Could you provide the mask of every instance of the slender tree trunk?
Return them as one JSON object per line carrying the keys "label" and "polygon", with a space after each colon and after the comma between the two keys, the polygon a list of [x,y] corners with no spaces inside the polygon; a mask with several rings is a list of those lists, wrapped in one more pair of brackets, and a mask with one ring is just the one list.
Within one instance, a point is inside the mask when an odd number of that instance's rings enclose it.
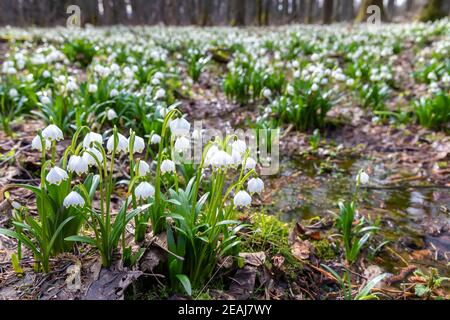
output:
{"label": "slender tree trunk", "polygon": [[341,19],[344,21],[349,21],[354,19],[355,9],[354,4],[354,0],[341,0],[341,9],[340,7],[341,15]]}
{"label": "slender tree trunk", "polygon": [[396,11],[395,0],[390,0],[388,1],[387,10],[388,14],[391,20],[393,19],[396,13]]}
{"label": "slender tree trunk", "polygon": [[245,1],[239,0],[228,0],[230,1],[231,9],[231,17],[230,25],[235,26],[244,26],[245,24],[245,9],[246,9],[245,5]]}
{"label": "slender tree trunk", "polygon": [[323,19],[322,19],[324,24],[329,24],[332,22],[333,10],[333,0],[324,0],[323,11]]}
{"label": "slender tree trunk", "polygon": [[312,23],[313,21],[314,9],[316,0],[306,0],[307,6],[306,5],[305,19],[305,23],[308,24]]}

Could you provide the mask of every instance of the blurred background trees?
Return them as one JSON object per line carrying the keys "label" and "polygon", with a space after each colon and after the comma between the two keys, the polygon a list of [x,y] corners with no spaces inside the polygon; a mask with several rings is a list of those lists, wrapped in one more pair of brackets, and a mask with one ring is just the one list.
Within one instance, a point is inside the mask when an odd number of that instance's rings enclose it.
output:
{"label": "blurred background trees", "polygon": [[105,25],[119,24],[134,25],[152,25],[156,24],[175,25],[198,25],[202,26],[219,25],[246,26],[254,25],[258,26],[287,24],[292,23],[322,23],[326,24],[336,22],[364,22],[367,18],[367,8],[371,5],[378,5],[381,10],[381,18],[385,21],[405,21],[420,20],[425,21],[432,20],[449,15],[450,5],[450,0],[57,0],[0,0],[0,25],[23,26],[41,26],[64,25],[68,15],[65,11],[69,5],[78,5],[81,9],[82,24]]}

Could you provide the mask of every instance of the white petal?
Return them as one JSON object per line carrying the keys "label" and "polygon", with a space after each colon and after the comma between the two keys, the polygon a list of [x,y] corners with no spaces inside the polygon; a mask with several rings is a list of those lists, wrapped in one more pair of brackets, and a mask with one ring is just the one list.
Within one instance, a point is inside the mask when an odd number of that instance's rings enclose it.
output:
{"label": "white petal", "polygon": [[77,206],[84,206],[85,202],[84,198],[78,193],[74,191],[72,191],[66,196],[63,202],[64,207]]}

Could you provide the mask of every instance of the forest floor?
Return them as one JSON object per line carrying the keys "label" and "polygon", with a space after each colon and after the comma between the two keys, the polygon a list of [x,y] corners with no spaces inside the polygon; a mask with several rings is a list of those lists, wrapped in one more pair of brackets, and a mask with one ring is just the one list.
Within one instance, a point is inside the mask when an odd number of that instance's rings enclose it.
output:
{"label": "forest floor", "polygon": [[[390,273],[375,289],[383,298],[392,299],[414,298],[416,285],[426,283],[426,278],[413,272],[421,269],[426,276],[433,267],[443,276],[449,277],[450,237],[450,137],[444,133],[429,130],[414,124],[400,125],[377,122],[351,99],[334,106],[328,115],[330,125],[323,130],[319,147],[315,151],[309,144],[311,133],[295,132],[288,124],[282,128],[280,143],[280,170],[276,175],[264,177],[265,191],[256,202],[257,207],[239,217],[251,226],[242,231],[243,242],[242,265],[238,266],[225,258],[204,290],[195,293],[194,298],[235,299],[332,299],[337,297],[337,284],[331,273],[322,267],[324,263],[335,270],[349,270],[354,286],[361,286],[378,274]],[[102,269],[99,257],[94,251],[80,245],[74,254],[63,254],[51,260],[53,267],[51,272],[47,274],[33,272],[33,256],[24,250],[21,264],[22,272],[11,267],[11,255],[17,251],[17,241],[3,237],[0,242],[0,299],[142,299],[165,298],[186,299],[182,296],[173,296],[166,288],[160,266],[167,257],[167,244],[162,236],[146,238],[146,251],[136,266],[131,269],[124,268],[119,258],[111,269]],[[182,99],[181,108],[190,121],[202,120],[204,128],[220,129],[244,127],[260,114],[257,106],[250,104],[243,106],[229,102],[220,90],[220,70],[203,73],[198,84],[194,85],[192,97]],[[372,183],[364,189],[359,214],[381,228],[371,243],[370,249],[356,261],[350,269],[335,243],[336,233],[332,219],[338,210],[336,204],[339,199],[351,197],[354,178],[361,167],[367,168]],[[40,165],[38,157],[29,147],[37,130],[45,125],[39,120],[21,119],[14,124],[12,138],[0,131],[0,184],[2,188],[10,183],[38,182]],[[32,210],[37,206],[31,192],[12,188],[9,192],[10,198],[19,198]],[[9,227],[11,210],[10,201],[0,198],[0,216],[0,227]],[[407,95],[420,95],[423,87],[403,81],[399,90]],[[254,232],[266,222],[273,227],[269,238],[255,236]],[[411,53],[406,49],[400,62],[406,71],[411,70]],[[449,288],[445,287],[434,293],[449,299]],[[397,95],[387,104],[393,109],[400,99]],[[262,221],[261,212],[277,218]],[[377,246],[387,241],[378,251]],[[132,239],[132,229],[128,237]]]}

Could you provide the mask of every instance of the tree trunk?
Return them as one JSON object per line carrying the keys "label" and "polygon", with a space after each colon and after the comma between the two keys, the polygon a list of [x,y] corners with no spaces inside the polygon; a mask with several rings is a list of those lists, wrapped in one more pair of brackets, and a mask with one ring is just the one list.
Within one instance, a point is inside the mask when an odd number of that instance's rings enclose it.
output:
{"label": "tree trunk", "polygon": [[313,17],[315,4],[315,0],[306,0],[306,4],[305,16],[305,20],[304,20],[306,24],[309,24],[313,22]]}
{"label": "tree trunk", "polygon": [[396,13],[396,9],[395,0],[389,0],[388,2],[387,11],[389,16],[391,20],[393,19]]}
{"label": "tree trunk", "polygon": [[419,15],[419,20],[423,22],[430,21],[432,21],[445,17],[446,13],[442,10],[443,6],[444,0],[428,0],[426,4],[422,9]]}
{"label": "tree trunk", "polygon": [[344,21],[349,21],[354,19],[355,10],[354,5],[354,0],[341,0],[341,10],[340,8],[341,14],[341,19]]}
{"label": "tree trunk", "polygon": [[323,9],[323,24],[329,24],[332,22],[333,10],[333,0],[324,0]]}
{"label": "tree trunk", "polygon": [[244,26],[245,24],[245,1],[239,0],[228,0],[230,1],[231,9],[231,17],[230,25],[235,26]]}

